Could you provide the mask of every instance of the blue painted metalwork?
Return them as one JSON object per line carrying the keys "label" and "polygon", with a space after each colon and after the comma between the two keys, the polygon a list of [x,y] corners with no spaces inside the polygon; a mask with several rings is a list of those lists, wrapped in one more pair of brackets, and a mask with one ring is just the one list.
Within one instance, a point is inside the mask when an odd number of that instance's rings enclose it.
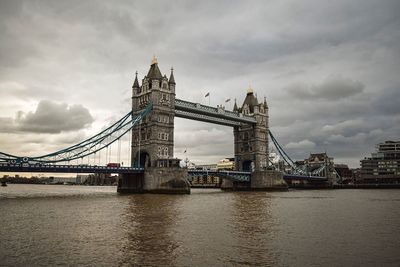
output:
{"label": "blue painted metalwork", "polygon": [[[283,149],[276,139],[273,135],[271,131],[269,131],[269,135],[271,139],[279,153],[288,165],[290,165],[292,169],[292,173],[285,173],[284,175],[284,179],[287,180],[297,180],[320,181],[328,181],[327,177],[318,176],[327,168],[326,164],[323,165],[311,172],[307,172],[306,166],[298,166],[289,156]],[[339,181],[340,177],[337,173],[338,179]]]}
{"label": "blue painted metalwork", "polygon": [[2,162],[4,163],[0,163],[0,172],[30,172],[53,173],[140,173],[144,172],[144,168],[120,167],[93,166],[89,165],[62,165],[42,164],[38,163],[34,164],[25,163],[15,164],[8,163]]}
{"label": "blue painted metalwork", "polygon": [[251,173],[249,172],[234,171],[218,170],[189,170],[188,173],[188,179],[192,180],[195,177],[202,176],[206,176],[210,175],[215,176],[229,180],[233,181],[244,182],[250,182],[251,178]]}
{"label": "blue painted metalwork", "polygon": [[175,99],[175,113],[177,117],[181,117],[196,120],[202,121],[224,125],[229,126],[235,126],[240,125],[240,123],[252,124],[256,124],[256,120],[253,116],[248,116],[238,113],[226,110],[220,107],[218,108],[213,107],[187,101],[178,99]]}
{"label": "blue painted metalwork", "polygon": [[0,152],[0,161],[6,161],[12,164],[21,163],[49,163],[68,162],[72,160],[79,159],[93,154],[109,146],[127,133],[136,125],[154,108],[151,102],[145,109],[135,116],[132,116],[132,112],[129,112],[114,124],[97,134],[77,144],[61,150],[48,154],[36,157],[20,157]]}

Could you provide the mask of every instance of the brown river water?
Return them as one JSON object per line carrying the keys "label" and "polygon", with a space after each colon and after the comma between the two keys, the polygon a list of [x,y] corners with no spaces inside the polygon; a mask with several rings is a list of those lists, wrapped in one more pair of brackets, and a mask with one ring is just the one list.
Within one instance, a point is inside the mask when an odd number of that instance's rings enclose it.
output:
{"label": "brown river water", "polygon": [[217,189],[193,189],[191,195],[121,195],[116,192],[116,187],[98,187],[47,185],[10,185],[0,188],[0,266],[400,266],[400,190],[302,190],[282,192],[224,192]]}

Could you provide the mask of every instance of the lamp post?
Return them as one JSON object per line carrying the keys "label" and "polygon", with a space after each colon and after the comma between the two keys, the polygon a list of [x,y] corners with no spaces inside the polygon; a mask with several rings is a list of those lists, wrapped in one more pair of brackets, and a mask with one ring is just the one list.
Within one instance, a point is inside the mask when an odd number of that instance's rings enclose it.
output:
{"label": "lamp post", "polygon": [[139,123],[139,129],[138,140],[139,138],[138,147],[138,168],[142,167],[140,165],[140,153],[141,155],[140,150],[141,134],[141,120]]}

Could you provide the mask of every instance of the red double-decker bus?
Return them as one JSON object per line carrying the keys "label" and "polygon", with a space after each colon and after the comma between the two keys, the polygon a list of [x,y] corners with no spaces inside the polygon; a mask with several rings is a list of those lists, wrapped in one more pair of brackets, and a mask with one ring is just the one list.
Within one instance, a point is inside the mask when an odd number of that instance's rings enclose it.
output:
{"label": "red double-decker bus", "polygon": [[121,166],[120,163],[109,163],[105,166],[109,167],[113,167],[117,168]]}

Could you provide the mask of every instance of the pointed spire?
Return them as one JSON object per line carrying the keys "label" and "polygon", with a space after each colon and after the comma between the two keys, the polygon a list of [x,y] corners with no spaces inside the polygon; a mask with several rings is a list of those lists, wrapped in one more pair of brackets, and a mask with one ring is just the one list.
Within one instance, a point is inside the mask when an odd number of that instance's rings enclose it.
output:
{"label": "pointed spire", "polygon": [[162,75],[158,66],[158,62],[156,57],[154,55],[153,58],[151,62],[151,66],[148,72],[147,77],[150,79],[162,79]]}
{"label": "pointed spire", "polygon": [[235,99],[235,103],[234,104],[233,111],[236,112],[238,111],[237,103],[236,102],[236,97]]}
{"label": "pointed spire", "polygon": [[135,78],[132,88],[139,88],[140,86],[139,85],[138,78],[137,77],[138,73],[136,70],[135,76],[136,74]]}
{"label": "pointed spire", "polygon": [[249,86],[249,87],[247,91],[247,94],[253,94],[253,89],[250,83]]}
{"label": "pointed spire", "polygon": [[250,84],[248,91],[247,89],[247,94],[242,106],[242,110],[245,105],[247,105],[249,107],[250,111],[250,113],[253,113],[254,111],[254,107],[258,105],[259,104],[257,99],[254,94],[253,88],[252,88]]}
{"label": "pointed spire", "polygon": [[176,84],[175,81],[173,73],[173,67],[171,67],[171,72],[169,80],[169,84]]}
{"label": "pointed spire", "polygon": [[153,55],[153,58],[151,62],[151,65],[159,63],[157,61],[157,57],[156,59],[155,55]]}

